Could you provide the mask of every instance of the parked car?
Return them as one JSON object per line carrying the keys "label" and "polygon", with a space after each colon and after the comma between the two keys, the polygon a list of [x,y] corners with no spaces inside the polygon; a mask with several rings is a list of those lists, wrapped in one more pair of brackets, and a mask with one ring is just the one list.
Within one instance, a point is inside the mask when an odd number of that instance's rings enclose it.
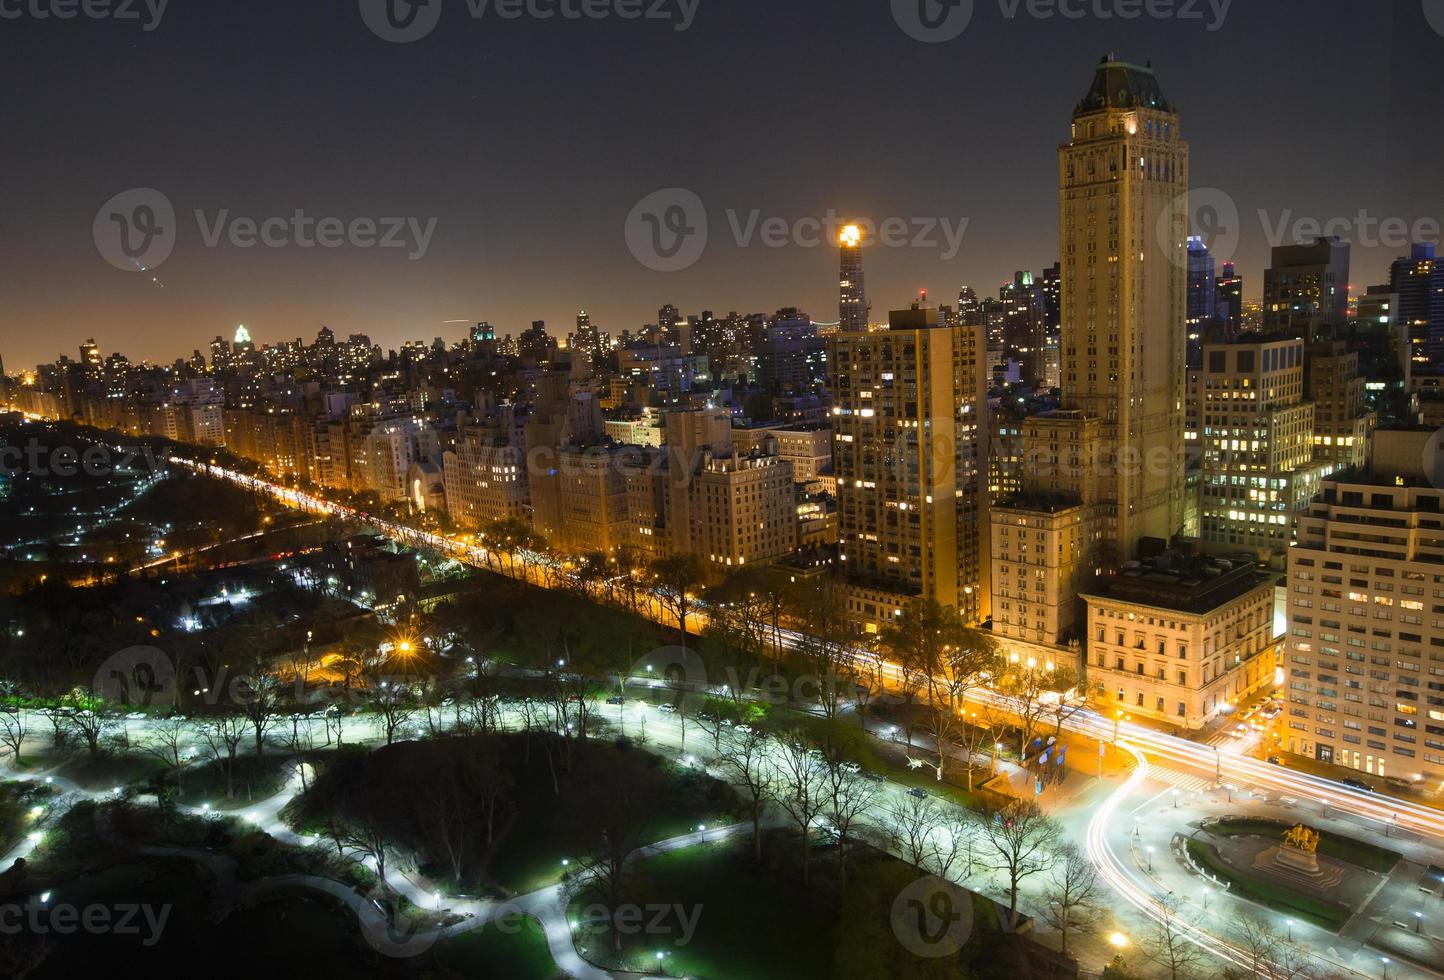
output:
{"label": "parked car", "polygon": [[675,705],[669,703],[666,703],[659,705],[658,710],[664,713],[675,713],[677,709]]}
{"label": "parked car", "polygon": [[857,774],[862,772],[862,766],[855,762],[843,762],[840,768],[844,771],[853,774]]}
{"label": "parked car", "polygon": [[618,696],[608,697],[606,701],[607,705],[617,706],[621,706],[625,704],[625,698]]}
{"label": "parked car", "polygon": [[733,731],[739,734],[747,735],[752,733],[753,731],[752,727],[744,724],[741,724],[734,726]]}
{"label": "parked car", "polygon": [[1342,784],[1354,789],[1365,792],[1374,792],[1374,788],[1361,780],[1350,777],[1339,780]]}
{"label": "parked car", "polygon": [[920,788],[914,788],[909,790],[908,791],[908,795],[919,799],[925,799],[928,797],[928,793],[924,790]]}

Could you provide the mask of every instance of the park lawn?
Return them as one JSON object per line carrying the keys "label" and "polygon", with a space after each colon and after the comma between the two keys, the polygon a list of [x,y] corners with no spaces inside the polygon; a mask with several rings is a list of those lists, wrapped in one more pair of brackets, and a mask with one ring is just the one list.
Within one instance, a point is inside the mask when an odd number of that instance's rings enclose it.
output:
{"label": "park lawn", "polygon": [[123,752],[105,755],[98,759],[92,759],[87,751],[82,750],[72,754],[55,769],[55,774],[71,780],[86,790],[96,791],[142,783],[165,768],[161,760],[136,752]]}
{"label": "park lawn", "polygon": [[[1320,832],[1319,853],[1380,874],[1388,874],[1402,858],[1402,854],[1380,846],[1324,830]],[[1220,836],[1256,836],[1280,839],[1293,825],[1277,821],[1258,819],[1227,818],[1209,825],[1206,830]]]}
{"label": "park lawn", "polygon": [[[530,764],[524,762],[518,738],[512,737],[505,763],[514,781],[513,794],[518,812],[515,822],[506,833],[487,867],[489,881],[515,894],[526,894],[558,883],[569,870],[562,862],[579,858],[568,844],[575,836],[576,814],[565,812],[553,790],[549,770],[540,748],[533,750]],[[705,807],[705,791],[694,781],[708,778],[672,767],[674,792],[655,801],[644,837],[652,843],[695,831],[699,824],[728,823],[736,816]],[[627,763],[627,754],[605,742],[576,742],[577,765],[614,766]],[[629,749],[629,753],[642,753],[640,749]],[[659,762],[660,766],[671,767],[671,763]]]}
{"label": "park lawn", "polygon": [[270,755],[257,759],[252,753],[238,754],[234,782],[235,798],[226,800],[226,777],[221,762],[214,761],[187,769],[181,776],[178,801],[185,805],[197,806],[208,803],[217,811],[241,809],[274,796],[284,788],[294,772],[286,763],[293,760],[292,756]]}
{"label": "park lawn", "polygon": [[26,781],[11,781],[0,784],[0,852],[6,852],[19,843],[36,822],[31,812],[33,807],[47,808],[57,794],[53,788],[42,783]]}
{"label": "park lawn", "polygon": [[482,980],[505,977],[509,980],[549,980],[560,975],[549,950],[541,923],[533,917],[514,915],[448,940],[437,951],[437,960],[442,966],[464,978]]}
{"label": "park lawn", "polygon": [[[799,875],[757,868],[752,865],[749,841],[696,845],[651,858],[637,865],[638,888],[635,900],[639,905],[662,904],[682,907],[688,916],[696,915],[694,934],[684,943],[684,931],[675,913],[660,921],[661,934],[630,937],[624,948],[625,966],[640,973],[664,969],[668,975],[747,980],[780,980],[819,975],[819,968],[832,960],[832,934],[836,911],[831,901],[820,901],[817,892],[803,889]],[[585,944],[609,963],[613,955],[609,935],[601,930],[589,935],[579,931],[579,949]],[[577,921],[592,900],[584,895],[573,901],[571,917]],[[653,916],[650,912],[640,924],[646,927]],[[814,856],[819,865],[828,860],[825,856]],[[656,953],[666,953],[660,965]]]}
{"label": "park lawn", "polygon": [[1339,932],[1354,914],[1347,908],[1312,897],[1272,881],[1246,874],[1225,862],[1212,844],[1195,839],[1188,839],[1187,844],[1189,853],[1195,862],[1220,880],[1231,884],[1231,892],[1281,912],[1288,913],[1332,932]]}

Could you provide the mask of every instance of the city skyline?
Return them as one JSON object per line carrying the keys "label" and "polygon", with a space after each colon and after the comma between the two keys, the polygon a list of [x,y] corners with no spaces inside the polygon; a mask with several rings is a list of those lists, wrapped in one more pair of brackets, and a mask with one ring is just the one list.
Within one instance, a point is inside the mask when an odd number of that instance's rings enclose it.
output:
{"label": "city skyline", "polygon": [[[794,305],[830,322],[835,261],[829,241],[768,247],[758,235],[760,222],[865,218],[967,223],[955,257],[941,233],[925,246],[867,250],[874,319],[925,289],[945,303],[965,284],[987,294],[1019,269],[1040,270],[1057,260],[1048,151],[1067,136],[1047,107],[1056,64],[1084,73],[1102,52],[1153,65],[1192,123],[1195,189],[1221,188],[1238,209],[1242,233],[1232,255],[1256,299],[1271,237],[1303,220],[1342,220],[1358,239],[1379,232],[1362,222],[1400,221],[1413,230],[1444,215],[1440,193],[1414,161],[1439,157],[1438,129],[1413,124],[1428,102],[1410,67],[1438,41],[1416,3],[1369,8],[1342,2],[1315,5],[1308,21],[1236,4],[1222,25],[1008,17],[984,4],[963,36],[946,44],[919,44],[896,27],[884,6],[810,25],[824,44],[846,45],[865,34],[878,63],[906,58],[909,88],[862,63],[842,79],[800,79],[789,101],[761,101],[755,78],[712,80],[690,69],[695,40],[709,30],[747,39],[763,58],[786,59],[806,23],[803,14],[702,8],[687,31],[647,30],[649,25],[509,23],[498,28],[458,23],[410,46],[385,44],[350,17],[264,6],[198,23],[177,13],[151,33],[136,27],[122,56],[109,44],[121,24],[22,22],[14,30],[67,47],[95,73],[135,75],[154,107],[138,113],[107,99],[83,99],[71,120],[42,110],[45,99],[18,108],[8,137],[19,147],[13,185],[22,189],[0,236],[8,302],[0,317],[5,363],[30,367],[89,338],[156,362],[175,357],[171,337],[194,337],[191,347],[242,322],[269,342],[312,334],[320,325],[370,335],[385,348],[439,335],[446,320],[488,320],[513,335],[534,319],[566,324],[580,308],[613,333],[646,323],[656,297],[684,308],[768,311]],[[409,262],[412,250],[270,248],[204,244],[221,219],[291,217],[298,209],[312,217],[437,219],[424,258]],[[91,228],[104,202],[129,188],[157,188],[178,212],[179,241],[153,282],[117,271],[97,253]],[[648,195],[674,186],[696,193],[710,218],[709,248],[697,263],[678,273],[655,273],[628,254],[627,213]],[[552,82],[496,98],[471,89],[472,78],[516,68],[507,36],[526,37]],[[1291,112],[1268,115],[1207,68],[1281,45],[1295,56],[1252,60],[1251,89],[1290,94]],[[264,77],[229,59],[196,58],[214,31],[236,32],[275,54]],[[1314,73],[1301,89],[1290,74],[1303,53],[1326,49],[1344,35],[1360,71]],[[1355,289],[1386,280],[1389,264],[1408,248],[1354,247]],[[675,93],[638,89],[628,54],[640,52],[677,82]],[[294,48],[323,36],[337,50],[324,79]],[[8,81],[48,77],[49,67],[26,50],[8,61]],[[66,161],[78,126],[92,132],[100,156],[80,168]],[[1297,152],[1328,124],[1351,134],[1325,154]],[[919,93],[984,90],[1002,80],[1011,98],[948,100]],[[182,76],[209,80],[220,108],[202,112]],[[834,134],[861,123],[858,154],[833,159]],[[614,134],[602,126],[618,98],[644,102]],[[792,113],[788,139],[733,153]],[[295,25],[294,39],[261,38],[249,18]],[[260,116],[244,96],[259,83],[281,99]],[[379,90],[359,69],[369,58],[396,70]],[[580,150],[592,164],[580,181],[560,171]],[[177,143],[177,125],[202,125],[209,139]],[[924,131],[928,153],[891,153]],[[585,29],[608,39],[612,56],[593,54]],[[956,100],[962,123],[938,115]],[[566,107],[565,132],[546,124]],[[54,80],[61,95],[80,80]],[[823,96],[840,83],[844,99]]]}

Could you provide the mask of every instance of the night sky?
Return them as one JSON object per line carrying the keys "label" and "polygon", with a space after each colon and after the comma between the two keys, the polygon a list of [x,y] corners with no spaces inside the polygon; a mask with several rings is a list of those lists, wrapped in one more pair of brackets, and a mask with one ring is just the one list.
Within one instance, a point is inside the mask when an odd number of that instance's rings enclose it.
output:
{"label": "night sky", "polygon": [[[313,336],[321,323],[395,348],[405,339],[460,338],[463,318],[514,332],[537,318],[564,336],[581,307],[605,330],[637,329],[666,301],[687,312],[768,311],[798,305],[823,322],[837,319],[837,258],[833,248],[738,246],[726,212],[792,219],[838,214],[970,221],[960,253],[944,261],[945,247],[869,249],[865,258],[874,317],[906,304],[920,287],[949,303],[963,283],[989,294],[1016,269],[1040,270],[1057,259],[1057,146],[1102,54],[1153,64],[1192,144],[1193,186],[1223,188],[1244,215],[1238,257],[1250,297],[1260,295],[1268,247],[1257,209],[1283,216],[1444,219],[1444,115],[1438,89],[1444,46],[1444,0],[1235,0],[1217,32],[1206,0],[1199,20],[1007,19],[1012,0],[978,0],[969,28],[949,43],[921,44],[898,28],[887,0],[700,0],[690,30],[672,21],[471,19],[464,0],[446,0],[435,32],[414,44],[389,44],[368,31],[354,0],[174,0],[153,32],[137,21],[0,19],[4,204],[0,214],[0,354],[10,372],[69,354],[87,337],[137,358],[172,360],[245,323],[258,343]],[[315,217],[439,219],[426,257],[409,262],[407,249],[206,247],[193,210],[261,219],[302,210]],[[136,186],[160,189],[178,212],[175,250],[151,277],[113,269],[91,239],[96,213],[111,196]],[[711,229],[707,253],[685,272],[657,273],[632,258],[623,227],[638,200],[666,187],[689,188],[705,202]],[[1354,247],[1355,289],[1383,280],[1399,248]],[[47,0],[0,0],[6,10]]]}

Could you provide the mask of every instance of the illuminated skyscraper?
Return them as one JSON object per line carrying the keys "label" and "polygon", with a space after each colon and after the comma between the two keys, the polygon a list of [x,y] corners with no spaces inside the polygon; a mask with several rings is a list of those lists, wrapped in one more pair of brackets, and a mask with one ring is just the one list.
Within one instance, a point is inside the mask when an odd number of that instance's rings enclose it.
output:
{"label": "illuminated skyscraper", "polygon": [[1099,64],[1092,87],[1074,112],[1071,140],[1060,149],[1064,405],[1101,420],[1105,536],[1118,563],[1135,557],[1141,538],[1167,541],[1183,527],[1183,472],[1175,457],[1182,444],[1183,421],[1189,153],[1174,106],[1166,99],[1152,69],[1109,59]]}
{"label": "illuminated skyscraper", "polygon": [[862,237],[860,228],[854,224],[843,228],[840,237],[841,266],[840,273],[840,332],[847,332],[865,330],[868,324],[869,309],[865,293],[862,254]]}
{"label": "illuminated skyscraper", "polygon": [[1059,148],[1062,410],[1027,419],[1023,426],[1024,467],[1019,494],[995,502],[991,514],[991,578],[994,631],[1002,640],[1056,647],[1078,639],[1083,619],[1079,597],[1098,577],[1145,553],[1160,551],[1184,527],[1183,431],[1189,153],[1175,110],[1150,69],[1109,58],[1098,65],[1092,85],[1073,113],[1070,140]]}

